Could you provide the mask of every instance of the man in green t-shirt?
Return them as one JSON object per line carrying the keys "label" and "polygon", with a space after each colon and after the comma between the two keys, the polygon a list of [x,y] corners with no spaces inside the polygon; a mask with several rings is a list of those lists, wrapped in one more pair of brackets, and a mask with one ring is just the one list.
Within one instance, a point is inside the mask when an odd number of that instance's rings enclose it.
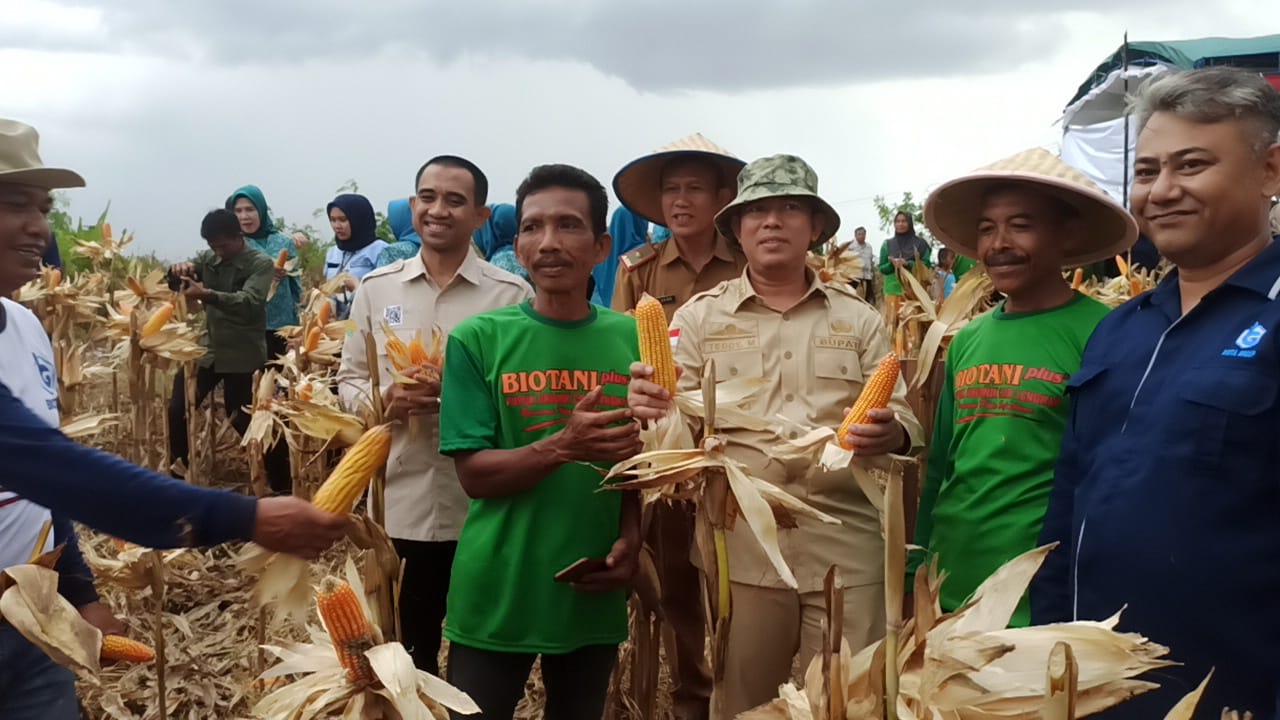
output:
{"label": "man in green t-shirt", "polygon": [[[913,554],[908,573],[913,573],[927,554],[936,556],[940,570],[946,574],[940,603],[946,612],[957,610],[989,575],[1008,560],[1035,547],[1045,514],[1068,409],[1065,391],[1068,378],[1078,370],[1087,339],[1109,307],[1070,289],[1061,269],[1086,264],[1122,252],[1134,243],[1138,233],[1133,218],[1083,175],[1042,149],[1033,149],[942,185],[926,201],[925,220],[934,235],[959,254],[980,259],[1004,301],[993,311],[974,320],[958,333],[947,350],[945,387],[941,390],[914,540],[925,552]],[[1013,616],[1013,625],[1027,625],[1030,619],[1025,599]]]}
{"label": "man in green t-shirt", "polygon": [[[449,681],[471,695],[487,718],[512,718],[534,661],[540,656],[549,718],[601,718],[618,645],[627,638],[626,587],[636,572],[641,544],[638,494],[599,491],[605,469],[640,452],[639,428],[625,402],[630,364],[640,357],[634,319],[591,304],[587,287],[593,267],[610,253],[606,222],[607,196],[599,181],[583,171],[566,165],[537,166],[518,188],[515,252],[536,290],[533,300],[469,318],[454,328],[446,349],[440,414],[440,452],[455,459],[458,477],[471,502],[458,543],[448,597],[445,636],[450,640]],[[586,572],[556,579],[560,572],[586,558]]]}

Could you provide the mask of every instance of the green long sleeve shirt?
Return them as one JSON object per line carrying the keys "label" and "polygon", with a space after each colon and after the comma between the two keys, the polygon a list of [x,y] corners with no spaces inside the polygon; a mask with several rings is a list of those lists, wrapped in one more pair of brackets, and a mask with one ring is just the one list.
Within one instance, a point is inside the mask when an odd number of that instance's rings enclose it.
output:
{"label": "green long sleeve shirt", "polygon": [[246,244],[245,249],[233,258],[224,261],[210,251],[201,252],[193,261],[202,284],[213,293],[205,299],[208,353],[198,363],[221,373],[251,373],[262,367],[267,359],[266,336],[266,299],[273,277],[273,264],[270,257]]}
{"label": "green long sleeve shirt", "polygon": [[[882,243],[880,252],[879,269],[884,276],[884,294],[888,296],[893,295],[900,296],[904,294],[902,286],[897,274],[896,269],[889,254],[889,239]],[[926,248],[920,258],[926,267],[932,267],[931,258],[931,250]],[[906,267],[909,272],[915,265],[915,260],[906,260]]]}
{"label": "green long sleeve shirt", "polygon": [[[1052,310],[1026,313],[1006,313],[1003,305],[971,322],[956,335],[947,351],[945,383],[941,392],[913,542],[925,550],[913,552],[907,569],[909,578],[927,555],[937,555],[939,570],[947,574],[940,597],[943,611],[956,611],[988,576],[1009,560],[1035,547],[1043,523],[1068,410],[1065,388],[1069,377],[1078,370],[1087,339],[1110,308],[1078,293],[1068,303]],[[1025,598],[1011,619],[1014,626],[1028,625],[1030,614]]]}

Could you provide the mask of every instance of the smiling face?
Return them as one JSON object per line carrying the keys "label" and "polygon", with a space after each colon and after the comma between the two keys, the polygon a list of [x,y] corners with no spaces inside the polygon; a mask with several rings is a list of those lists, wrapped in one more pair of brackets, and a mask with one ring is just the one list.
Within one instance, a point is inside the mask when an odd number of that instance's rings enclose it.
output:
{"label": "smiling face", "polygon": [[253,202],[245,197],[238,197],[232,208],[240,224],[242,232],[246,234],[251,234],[257,231],[261,226],[261,218],[259,212]]}
{"label": "smiling face", "polygon": [[607,234],[596,236],[592,229],[589,198],[582,190],[560,187],[551,187],[528,194],[523,200],[515,249],[519,261],[528,270],[531,281],[539,293],[587,297],[586,290],[593,268],[608,256],[612,242]]}
{"label": "smiling face", "polygon": [[49,190],[26,185],[0,183],[0,294],[8,296],[25,284],[38,276],[41,260],[51,238],[48,214],[52,207],[52,200]]}
{"label": "smiling face", "polygon": [[335,207],[329,210],[329,221],[337,239],[343,241],[349,240],[351,236],[350,222],[346,215],[340,208]]}
{"label": "smiling face", "polygon": [[990,192],[984,199],[978,226],[977,250],[997,291],[1014,298],[1053,282],[1062,282],[1061,269],[1065,254],[1065,242],[1077,226],[1078,220],[1067,217],[1071,211],[1057,200],[1031,188],[1011,187]]}
{"label": "smiling face", "polygon": [[1138,137],[1132,194],[1132,211],[1143,233],[1149,237],[1161,253],[1181,267],[1197,268],[1211,265],[1252,242],[1261,240],[1267,231],[1265,216],[1269,198],[1280,190],[1280,144],[1260,153],[1251,141],[1257,136],[1251,121],[1231,120],[1202,124],[1166,112],[1154,113]]}
{"label": "smiling face", "polygon": [[444,165],[428,165],[420,175],[416,194],[410,201],[414,227],[423,241],[423,247],[439,251],[456,251],[468,245],[473,235],[488,219],[490,211],[488,207],[475,204],[475,186],[473,177],[466,169]]}
{"label": "smiling face", "polygon": [[742,207],[733,220],[733,227],[751,267],[761,269],[779,269],[804,268],[808,251],[822,232],[822,218],[807,199],[800,197],[784,197],[759,199]]}
{"label": "smiling face", "polygon": [[719,172],[710,163],[693,160],[675,160],[664,168],[661,181],[661,200],[665,224],[676,238],[701,237],[713,232],[715,215],[731,200],[729,190],[720,186]]}

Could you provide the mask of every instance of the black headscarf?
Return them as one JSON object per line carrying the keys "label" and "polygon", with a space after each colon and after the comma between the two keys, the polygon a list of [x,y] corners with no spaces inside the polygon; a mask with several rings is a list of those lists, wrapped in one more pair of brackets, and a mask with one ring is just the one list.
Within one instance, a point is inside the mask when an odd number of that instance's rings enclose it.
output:
{"label": "black headscarf", "polygon": [[335,239],[338,248],[344,252],[354,252],[362,249],[378,239],[376,233],[377,223],[373,207],[367,198],[358,194],[341,194],[326,206],[326,216],[335,207],[341,210],[347,218],[350,226],[350,237],[346,240]]}
{"label": "black headscarf", "polygon": [[888,258],[897,258],[910,261],[914,260],[917,253],[922,258],[926,256],[930,249],[929,243],[915,233],[913,217],[906,213],[901,212],[896,214],[894,219],[895,223],[898,216],[906,217],[908,225],[907,233],[896,233],[886,241],[888,249]]}

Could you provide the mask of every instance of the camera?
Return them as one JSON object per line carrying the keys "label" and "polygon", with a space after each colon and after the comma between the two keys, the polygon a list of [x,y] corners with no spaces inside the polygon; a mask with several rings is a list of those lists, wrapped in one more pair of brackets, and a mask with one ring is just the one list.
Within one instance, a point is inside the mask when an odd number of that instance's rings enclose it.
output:
{"label": "camera", "polygon": [[[172,291],[178,292],[181,291],[183,285],[182,280],[183,276],[173,274],[171,271],[166,273],[165,277],[168,288]],[[200,278],[198,274],[194,272],[188,276],[194,281],[199,282]]]}

